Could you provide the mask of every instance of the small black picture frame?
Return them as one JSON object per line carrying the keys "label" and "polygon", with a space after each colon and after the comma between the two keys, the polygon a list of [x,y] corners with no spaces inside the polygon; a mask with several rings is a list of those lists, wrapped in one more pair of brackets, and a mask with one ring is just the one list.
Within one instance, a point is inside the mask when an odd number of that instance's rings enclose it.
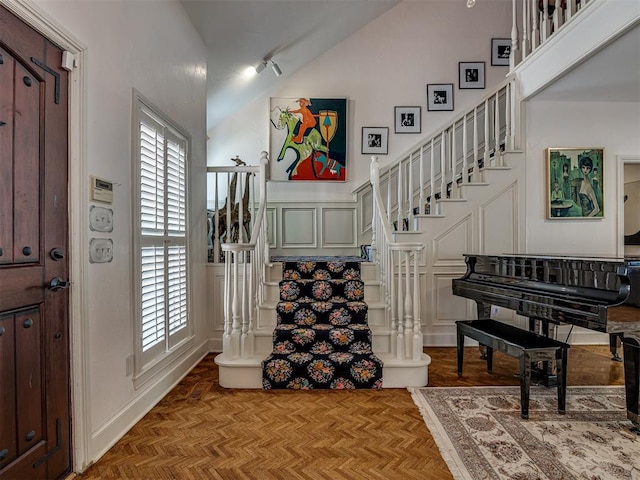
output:
{"label": "small black picture frame", "polygon": [[427,107],[428,111],[450,111],[454,110],[453,84],[427,84]]}
{"label": "small black picture frame", "polygon": [[382,154],[386,155],[388,152],[388,145],[389,127],[362,127],[362,139],[361,154]]}
{"label": "small black picture frame", "polygon": [[485,89],[485,62],[459,62],[459,89]]}
{"label": "small black picture frame", "polygon": [[510,66],[510,58],[511,50],[512,46],[511,39],[505,38],[493,38],[491,41],[491,66]]}
{"label": "small black picture frame", "polygon": [[421,133],[421,106],[397,106],[394,108],[395,126],[395,133]]}

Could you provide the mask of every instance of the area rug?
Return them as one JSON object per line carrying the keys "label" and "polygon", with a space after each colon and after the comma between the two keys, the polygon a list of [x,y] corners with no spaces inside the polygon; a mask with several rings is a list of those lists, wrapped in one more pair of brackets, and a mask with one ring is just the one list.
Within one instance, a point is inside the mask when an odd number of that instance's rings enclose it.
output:
{"label": "area rug", "polygon": [[455,480],[598,480],[640,480],[640,437],[631,431],[632,423],[626,419],[624,387],[568,387],[566,414],[558,415],[556,390],[538,386],[531,388],[529,421],[520,418],[520,388],[516,387],[410,388],[410,392],[439,448]]}

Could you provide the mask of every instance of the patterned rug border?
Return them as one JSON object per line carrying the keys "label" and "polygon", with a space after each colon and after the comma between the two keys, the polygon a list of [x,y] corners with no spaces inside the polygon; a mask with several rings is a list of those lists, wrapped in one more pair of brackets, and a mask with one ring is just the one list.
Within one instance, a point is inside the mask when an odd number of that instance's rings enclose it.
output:
{"label": "patterned rug border", "polygon": [[[531,388],[530,420],[521,420],[519,409],[520,387],[434,387],[408,388],[412,398],[423,418],[455,480],[504,479],[562,479],[566,480],[583,478],[562,463],[561,455],[557,454],[557,446],[546,440],[544,434],[551,435],[557,425],[580,424],[587,422],[595,426],[596,422],[610,429],[612,423],[623,433],[619,436],[633,446],[631,451],[621,453],[640,459],[640,438],[629,431],[632,424],[627,420],[624,405],[617,405],[620,398],[624,399],[624,386],[567,387],[567,414],[558,415],[556,390],[538,386]],[[504,432],[502,439],[494,442],[494,448],[507,448],[505,438],[512,438],[521,450],[525,452],[528,458],[545,459],[547,464],[527,462],[534,465],[535,477],[520,473],[506,474],[504,465],[501,470],[497,464],[482,451],[487,445],[480,446],[473,437],[473,432],[487,444],[492,442],[488,433],[485,437],[467,428],[461,417],[447,402],[458,402],[462,405],[485,397],[507,398],[513,397],[512,405],[506,409],[496,408],[492,410],[487,409],[484,415],[466,419],[476,421],[494,422],[495,430]],[[594,476],[589,478],[605,480],[624,479],[635,480],[640,478],[640,462],[634,462],[631,472],[620,469],[609,476]],[[580,399],[590,395],[600,398],[614,399],[604,408],[587,411]],[[543,433],[543,441],[534,436],[535,426]]]}

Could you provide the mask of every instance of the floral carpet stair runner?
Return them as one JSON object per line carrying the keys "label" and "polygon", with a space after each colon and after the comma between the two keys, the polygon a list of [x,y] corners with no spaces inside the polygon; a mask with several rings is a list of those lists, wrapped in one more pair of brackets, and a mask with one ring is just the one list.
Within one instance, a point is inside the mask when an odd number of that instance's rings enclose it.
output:
{"label": "floral carpet stair runner", "polygon": [[331,389],[382,388],[382,361],[372,352],[372,334],[368,324],[368,308],[364,300],[364,283],[361,278],[359,262],[306,261],[302,262],[283,262],[283,279],[280,283],[280,300],[277,306],[277,323],[273,335],[274,350],[262,363],[264,389]]}

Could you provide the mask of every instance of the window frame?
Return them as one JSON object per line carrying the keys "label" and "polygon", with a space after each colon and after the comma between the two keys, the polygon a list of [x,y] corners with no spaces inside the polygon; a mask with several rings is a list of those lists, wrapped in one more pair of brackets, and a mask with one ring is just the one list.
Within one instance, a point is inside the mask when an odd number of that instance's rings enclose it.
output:
{"label": "window frame", "polygon": [[[191,151],[191,136],[167,115],[162,112],[136,90],[132,88],[132,187],[133,191],[132,208],[132,252],[133,278],[134,360],[133,379],[135,388],[140,387],[169,364],[188,352],[194,344],[190,280],[191,270],[189,250],[190,241],[189,228],[189,162]],[[162,234],[150,234],[143,231],[141,206],[142,163],[140,151],[141,147],[141,124],[143,120],[162,130],[164,143],[162,154],[164,169],[163,173],[164,187],[168,176],[167,162],[168,150],[167,145],[172,141],[184,144],[184,192],[178,196],[184,199],[184,218],[179,218],[183,223],[183,233],[169,232],[166,227],[169,214],[167,207],[167,191],[164,192],[163,217],[164,230]],[[143,350],[142,295],[142,248],[154,246],[163,249],[163,267],[168,265],[168,249],[172,247],[183,247],[184,263],[184,283],[186,302],[185,311],[187,324],[172,335],[169,331],[171,322],[168,312],[169,287],[164,284],[163,303],[165,309],[164,328],[164,338],[150,348]]]}

